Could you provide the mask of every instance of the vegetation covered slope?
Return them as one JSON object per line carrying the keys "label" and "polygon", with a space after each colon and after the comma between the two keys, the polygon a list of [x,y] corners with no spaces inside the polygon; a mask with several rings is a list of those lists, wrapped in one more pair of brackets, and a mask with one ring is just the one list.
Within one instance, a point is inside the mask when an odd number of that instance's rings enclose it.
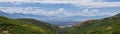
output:
{"label": "vegetation covered slope", "polygon": [[39,27],[33,24],[27,23],[23,23],[19,21],[8,18],[1,16],[0,17],[0,34],[56,34],[58,33],[54,33],[54,32],[43,27]]}
{"label": "vegetation covered slope", "polygon": [[24,23],[30,23],[35,25],[39,27],[44,27],[46,29],[50,30],[55,33],[58,33],[59,31],[59,27],[56,26],[48,23],[37,20],[29,18],[21,18],[17,19],[14,19],[20,21]]}
{"label": "vegetation covered slope", "polygon": [[72,26],[74,27],[64,29],[65,32],[62,33],[69,34],[120,34],[120,14],[117,14],[117,15],[110,17],[96,20],[88,20],[80,23],[75,26]]}

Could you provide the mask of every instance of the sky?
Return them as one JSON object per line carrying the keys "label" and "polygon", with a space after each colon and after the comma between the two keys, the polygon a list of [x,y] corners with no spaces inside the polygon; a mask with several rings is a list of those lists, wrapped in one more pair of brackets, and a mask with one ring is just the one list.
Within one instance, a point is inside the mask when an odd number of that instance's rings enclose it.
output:
{"label": "sky", "polygon": [[68,21],[66,20],[71,21],[71,20],[74,21],[78,21],[92,19],[96,19],[103,18],[115,15],[116,14],[120,13],[120,0],[0,0],[0,11],[3,12],[10,14],[26,14],[32,17],[33,17],[33,15],[39,16],[34,18],[38,18],[45,21],[46,20],[61,21]]}

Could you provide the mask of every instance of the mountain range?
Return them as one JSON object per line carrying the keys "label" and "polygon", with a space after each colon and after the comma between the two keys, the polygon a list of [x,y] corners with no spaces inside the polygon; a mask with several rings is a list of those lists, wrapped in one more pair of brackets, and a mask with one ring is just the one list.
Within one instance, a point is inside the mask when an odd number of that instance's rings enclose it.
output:
{"label": "mountain range", "polygon": [[[4,14],[4,16],[0,16],[0,34],[120,34],[120,13],[116,15],[113,16],[100,19],[89,20],[81,21],[74,25],[70,27],[68,27],[60,28],[59,26],[51,24],[47,22],[45,22],[38,20],[30,18],[17,18],[15,19],[10,17],[9,18],[10,14],[2,13],[0,14]],[[72,22],[71,24],[73,24]],[[5,17],[6,16],[8,17]]]}
{"label": "mountain range", "polygon": [[13,19],[22,18],[31,18],[42,21],[47,22],[54,25],[61,26],[74,25],[80,21],[74,21],[70,20],[66,21],[58,21],[46,19],[43,18],[51,18],[49,17],[41,16],[29,14],[22,14],[18,13],[12,14],[6,13],[2,11],[0,11],[0,16],[5,16]]}

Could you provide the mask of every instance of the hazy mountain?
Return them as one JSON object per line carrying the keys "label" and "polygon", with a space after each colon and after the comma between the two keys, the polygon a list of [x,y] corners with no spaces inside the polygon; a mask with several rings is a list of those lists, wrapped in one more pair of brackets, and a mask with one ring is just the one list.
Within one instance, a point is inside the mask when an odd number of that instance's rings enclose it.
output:
{"label": "hazy mountain", "polygon": [[61,21],[55,21],[53,18],[52,20],[46,19],[44,18],[51,18],[49,17],[41,16],[28,14],[18,14],[20,13],[11,14],[0,11],[0,16],[4,16],[15,19],[20,18],[32,18],[42,21],[55,25],[60,26],[75,25],[77,22],[78,24],[78,21],[74,21],[70,20],[71,21],[67,20],[69,21],[63,21],[65,20]]}

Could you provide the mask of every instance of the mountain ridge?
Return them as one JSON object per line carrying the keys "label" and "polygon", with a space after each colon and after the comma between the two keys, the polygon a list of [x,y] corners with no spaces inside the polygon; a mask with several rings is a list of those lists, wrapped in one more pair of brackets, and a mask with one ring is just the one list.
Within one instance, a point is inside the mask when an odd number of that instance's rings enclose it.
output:
{"label": "mountain ridge", "polygon": [[66,32],[68,34],[120,34],[120,13],[114,16],[109,17],[101,19],[91,20],[83,21],[83,22],[78,24],[74,26],[69,28],[66,28],[62,31],[66,31],[62,33],[66,34],[64,33]]}

